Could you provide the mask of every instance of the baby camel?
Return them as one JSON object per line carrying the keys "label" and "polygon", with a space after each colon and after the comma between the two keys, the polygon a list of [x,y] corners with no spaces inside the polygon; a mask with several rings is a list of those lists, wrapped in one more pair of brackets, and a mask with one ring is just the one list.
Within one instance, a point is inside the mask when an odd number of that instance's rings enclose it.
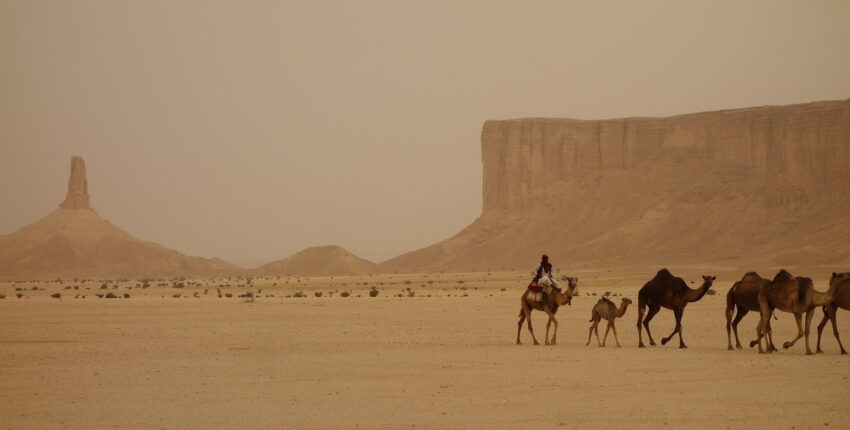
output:
{"label": "baby camel", "polygon": [[[617,308],[611,300],[606,297],[602,297],[597,303],[592,310],[591,325],[589,331],[588,340],[586,345],[589,346],[592,334],[595,332],[598,345],[604,347],[607,339],[608,332],[613,329],[616,345],[620,347],[617,337],[615,323],[615,319],[621,317],[625,314],[627,307],[633,302],[628,298],[623,298],[619,308]],[[598,327],[601,318],[608,321],[607,327],[601,343],[599,342]]]}

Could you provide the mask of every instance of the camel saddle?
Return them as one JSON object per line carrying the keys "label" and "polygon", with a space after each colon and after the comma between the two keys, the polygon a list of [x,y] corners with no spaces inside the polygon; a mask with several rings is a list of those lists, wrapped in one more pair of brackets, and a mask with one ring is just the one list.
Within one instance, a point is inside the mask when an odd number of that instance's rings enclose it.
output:
{"label": "camel saddle", "polygon": [[543,299],[543,295],[544,286],[538,284],[532,281],[528,286],[529,291],[526,297],[528,301],[534,302],[538,302]]}

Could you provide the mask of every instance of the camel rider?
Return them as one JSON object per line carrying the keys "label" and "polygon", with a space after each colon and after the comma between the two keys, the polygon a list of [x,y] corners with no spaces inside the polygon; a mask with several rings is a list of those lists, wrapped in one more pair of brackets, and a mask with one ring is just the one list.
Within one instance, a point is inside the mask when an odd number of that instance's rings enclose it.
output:
{"label": "camel rider", "polygon": [[553,275],[553,270],[552,265],[549,261],[548,255],[544,254],[541,258],[541,261],[538,265],[533,271],[534,277],[532,282],[536,284],[544,276],[548,277],[555,289],[560,290],[560,286]]}

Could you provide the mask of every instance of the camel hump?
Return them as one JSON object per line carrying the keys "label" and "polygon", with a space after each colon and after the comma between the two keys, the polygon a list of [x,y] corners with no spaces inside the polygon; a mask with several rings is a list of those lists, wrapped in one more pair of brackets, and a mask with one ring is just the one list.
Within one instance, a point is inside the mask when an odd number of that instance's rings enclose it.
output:
{"label": "camel hump", "polygon": [[798,293],[798,298],[801,303],[805,301],[805,297],[808,290],[813,289],[813,283],[811,279],[803,277],[797,277]]}
{"label": "camel hump", "polygon": [[657,272],[656,277],[659,278],[672,278],[673,276],[670,271],[666,268],[663,268]]}
{"label": "camel hump", "polygon": [[784,269],[781,269],[776,275],[773,280],[773,282],[783,281],[792,279],[793,277],[791,274]]}
{"label": "camel hump", "polygon": [[758,277],[760,278],[760,276],[757,272],[753,271],[750,271],[745,274],[746,279],[747,278]]}

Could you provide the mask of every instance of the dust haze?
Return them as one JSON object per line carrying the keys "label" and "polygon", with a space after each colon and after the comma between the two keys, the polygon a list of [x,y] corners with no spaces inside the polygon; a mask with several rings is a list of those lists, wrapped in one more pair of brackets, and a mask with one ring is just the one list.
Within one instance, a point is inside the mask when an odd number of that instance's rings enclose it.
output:
{"label": "dust haze", "polygon": [[367,259],[381,261],[452,236],[475,219],[482,210],[480,135],[484,120],[526,117],[606,118],[665,115],[761,105],[779,105],[850,97],[849,5],[843,2],[712,2],[707,4],[560,2],[431,2],[416,4],[392,2],[254,2],[248,5],[225,2],[1,2],[0,14],[0,199],[9,210],[0,211],[0,233],[7,234],[52,212],[64,196],[69,156],[82,154],[87,162],[93,206],[106,218],[135,235],[190,255],[221,258],[251,267],[290,255],[308,246],[338,244]]}

